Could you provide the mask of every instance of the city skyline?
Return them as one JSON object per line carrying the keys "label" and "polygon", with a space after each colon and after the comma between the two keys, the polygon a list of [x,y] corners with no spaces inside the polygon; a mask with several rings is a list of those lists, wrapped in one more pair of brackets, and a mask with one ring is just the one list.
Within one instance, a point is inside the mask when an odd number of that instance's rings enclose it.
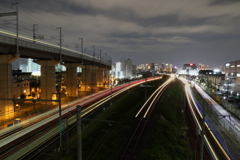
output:
{"label": "city skyline", "polygon": [[[76,48],[76,43],[80,43],[77,39],[84,38],[84,46],[87,50],[87,53],[91,54],[92,50],[91,46],[96,46],[96,51],[97,55],[101,49],[103,57],[105,53],[112,58],[113,63],[122,58],[128,59],[132,59],[134,64],[143,64],[147,62],[154,62],[158,63],[167,62],[179,67],[183,64],[188,63],[193,63],[197,64],[202,63],[207,64],[214,68],[222,66],[227,62],[239,59],[238,53],[240,49],[239,43],[240,41],[239,21],[240,12],[238,8],[240,7],[240,2],[232,0],[227,2],[221,0],[187,1],[189,0],[173,1],[112,1],[100,0],[78,1],[64,1],[51,0],[44,3],[37,1],[17,0],[19,8],[20,34],[25,34],[32,37],[33,24],[38,24],[38,30],[35,31],[40,35],[44,35],[45,39],[50,43],[59,43],[50,38],[58,35],[59,31],[55,27],[62,27],[65,47]],[[15,10],[14,5],[11,10],[11,2],[4,0],[0,2],[0,8],[1,12],[7,12]],[[0,29],[8,29],[14,32],[14,25],[10,26],[10,20],[15,18],[7,18],[0,22]]]}

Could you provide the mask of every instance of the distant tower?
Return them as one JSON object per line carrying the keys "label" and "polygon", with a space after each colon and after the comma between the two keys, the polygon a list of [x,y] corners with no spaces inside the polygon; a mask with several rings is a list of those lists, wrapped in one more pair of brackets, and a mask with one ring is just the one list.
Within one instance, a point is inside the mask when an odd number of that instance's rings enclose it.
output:
{"label": "distant tower", "polygon": [[151,63],[150,69],[153,70],[155,70],[155,64],[153,63]]}

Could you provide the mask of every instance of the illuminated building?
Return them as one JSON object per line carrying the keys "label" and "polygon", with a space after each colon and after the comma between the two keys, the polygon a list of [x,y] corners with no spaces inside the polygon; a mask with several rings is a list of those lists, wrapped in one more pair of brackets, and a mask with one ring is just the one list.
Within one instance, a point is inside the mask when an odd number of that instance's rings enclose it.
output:
{"label": "illuminated building", "polygon": [[226,88],[228,92],[232,95],[239,95],[240,93],[240,60],[236,61],[234,61],[225,63],[225,86],[227,86]]}
{"label": "illuminated building", "polygon": [[199,70],[198,69],[196,65],[192,63],[188,63],[190,64],[183,64],[182,68],[179,69],[176,74],[181,75],[196,75],[194,76],[198,75]]}

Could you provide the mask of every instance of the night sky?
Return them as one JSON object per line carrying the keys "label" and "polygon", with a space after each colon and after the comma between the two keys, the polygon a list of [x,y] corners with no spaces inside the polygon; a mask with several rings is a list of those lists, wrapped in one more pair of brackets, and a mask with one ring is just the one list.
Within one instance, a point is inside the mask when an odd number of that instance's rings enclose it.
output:
{"label": "night sky", "polygon": [[[103,57],[105,53],[112,58],[113,62],[118,62],[122,58],[126,59],[130,58],[135,65],[150,63],[171,63],[175,66],[179,67],[185,63],[201,63],[216,67],[223,66],[225,62],[240,60],[240,4],[239,0],[144,0],[17,0],[19,1],[0,0],[0,13],[14,11],[15,7],[11,7],[11,2],[18,2],[19,9],[20,33],[32,38],[33,30],[33,24],[38,24],[37,35],[43,35],[46,42],[57,44],[59,43],[59,31],[55,27],[62,27],[63,35],[63,45],[69,48],[76,49],[76,43],[80,43],[79,38],[84,38],[84,48],[86,48],[88,54],[92,54],[92,50],[91,46],[95,45],[97,55],[100,49]],[[15,30],[15,17],[0,17],[0,28],[14,32]]]}

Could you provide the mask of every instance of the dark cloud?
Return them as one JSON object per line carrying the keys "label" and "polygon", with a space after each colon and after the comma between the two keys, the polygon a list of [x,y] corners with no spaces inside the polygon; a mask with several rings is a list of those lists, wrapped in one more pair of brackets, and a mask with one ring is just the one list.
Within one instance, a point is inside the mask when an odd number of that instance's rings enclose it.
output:
{"label": "dark cloud", "polygon": [[[43,34],[48,38],[48,42],[57,44],[59,40],[53,40],[49,37],[60,33],[55,28],[61,26],[64,34],[64,45],[70,45],[74,50],[74,45],[78,42],[78,38],[84,37],[84,48],[88,48],[88,52],[92,52],[90,46],[95,45],[97,49],[101,49],[103,53],[107,53],[112,57],[115,62],[123,58],[131,58],[135,64],[155,62],[156,63],[172,63],[178,66],[184,63],[202,63],[216,67],[222,65],[227,61],[232,61],[238,59],[239,50],[240,32],[239,28],[240,22],[240,2],[237,0],[203,0],[199,1],[179,0],[173,1],[163,0],[159,1],[151,0],[146,1],[144,0],[133,1],[129,0],[110,0],[70,0],[66,1],[62,0],[50,0],[46,1],[32,0],[18,0],[20,11],[21,24],[19,33],[31,36],[32,32],[32,24],[38,24],[38,33]],[[11,4],[6,0],[2,0],[0,9],[11,10]],[[2,28],[0,22],[0,29]],[[12,30],[14,33],[14,26]]]}
{"label": "dark cloud", "polygon": [[227,4],[239,2],[239,0],[213,0],[208,4],[213,5],[226,5]]}

